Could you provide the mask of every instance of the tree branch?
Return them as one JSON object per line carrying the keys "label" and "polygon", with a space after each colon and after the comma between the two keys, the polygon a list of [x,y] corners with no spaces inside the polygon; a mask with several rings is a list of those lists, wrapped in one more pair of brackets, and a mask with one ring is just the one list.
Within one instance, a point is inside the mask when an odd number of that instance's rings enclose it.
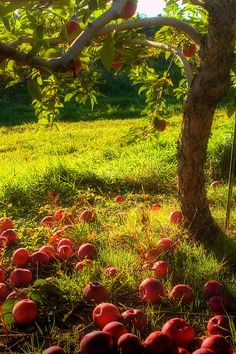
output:
{"label": "tree branch", "polygon": [[171,52],[176,56],[182,65],[184,69],[188,85],[188,87],[190,87],[194,77],[189,63],[184,55],[181,50],[173,46],[162,43],[146,40],[139,39],[135,39],[131,41],[132,43],[139,44],[160,49]]}

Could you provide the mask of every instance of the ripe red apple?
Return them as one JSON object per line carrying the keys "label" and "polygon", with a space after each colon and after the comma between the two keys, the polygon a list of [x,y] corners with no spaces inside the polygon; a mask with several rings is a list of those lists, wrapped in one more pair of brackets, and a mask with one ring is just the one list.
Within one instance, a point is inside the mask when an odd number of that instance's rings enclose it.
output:
{"label": "ripe red apple", "polygon": [[6,278],[6,275],[5,270],[4,270],[0,268],[0,282],[4,282]]}
{"label": "ripe red apple", "polygon": [[41,252],[43,252],[47,254],[49,258],[49,262],[50,261],[56,258],[57,257],[57,253],[53,246],[49,245],[44,245],[46,246],[42,246],[39,250]]}
{"label": "ripe red apple", "polygon": [[156,248],[152,248],[148,250],[147,250],[145,254],[145,259],[149,262],[155,261],[160,255],[160,251]]}
{"label": "ripe red apple", "polygon": [[194,294],[192,289],[189,285],[183,284],[178,284],[171,290],[170,295],[171,298],[179,302],[185,303],[189,303],[193,301],[194,297]]}
{"label": "ripe red apple", "polygon": [[172,268],[169,262],[167,261],[158,261],[153,264],[152,269],[155,276],[159,278],[164,278],[168,276],[172,271]]}
{"label": "ripe red apple", "polygon": [[117,274],[117,268],[115,267],[107,267],[109,268],[105,268],[105,270],[104,270],[106,274],[110,277],[115,277]]}
{"label": "ripe red apple", "polygon": [[17,300],[27,299],[27,296],[24,290],[19,291],[13,290],[15,291],[10,292],[8,296],[7,295],[7,299],[19,299]]}
{"label": "ripe red apple", "polygon": [[82,338],[80,345],[80,353],[83,354],[110,354],[113,348],[113,342],[111,337],[108,333],[101,331],[96,331],[88,333]]}
{"label": "ripe red apple", "polygon": [[144,348],[139,338],[135,335],[131,333],[126,333],[121,336],[118,341],[119,353],[122,354],[139,354],[143,353]]}
{"label": "ripe red apple", "polygon": [[122,12],[121,17],[123,19],[127,19],[132,17],[135,13],[137,9],[137,1],[133,0],[134,1],[130,0],[127,0]]}
{"label": "ripe red apple", "polygon": [[96,281],[92,282],[89,282],[85,287],[83,290],[83,298],[88,302],[94,301],[97,302],[97,303],[102,301],[103,302],[109,299],[110,294],[104,286],[100,283]]}
{"label": "ripe red apple", "polygon": [[203,287],[203,293],[204,297],[208,300],[212,297],[217,296],[224,296],[225,294],[225,289],[224,285],[223,285],[219,282],[215,280],[208,280]]}
{"label": "ripe red apple", "polygon": [[233,351],[233,349],[224,336],[218,335],[212,335],[208,337],[202,342],[201,348],[205,348],[210,349],[212,350],[214,354],[231,354]]}
{"label": "ripe red apple", "polygon": [[156,203],[152,204],[151,209],[151,211],[159,211],[161,207],[161,206],[162,205]]}
{"label": "ripe red apple", "polygon": [[23,267],[27,266],[30,260],[30,255],[29,251],[25,248],[19,248],[15,250],[12,257],[12,263],[17,266],[19,267]]}
{"label": "ripe red apple", "polygon": [[77,262],[75,266],[75,270],[79,271],[80,270],[84,268],[86,266],[94,267],[93,266],[93,261],[89,259],[84,259],[83,261]]}
{"label": "ripe red apple", "polygon": [[157,304],[161,303],[162,299],[162,298],[164,295],[164,290],[162,285],[160,281],[154,278],[146,278],[146,279],[142,281],[139,287],[139,291],[141,300],[145,302],[149,302],[153,304]]}
{"label": "ripe red apple", "polygon": [[54,346],[52,346],[46,349],[41,353],[43,354],[66,354],[66,352],[60,347],[56,345]]}
{"label": "ripe red apple", "polygon": [[57,222],[57,220],[53,217],[55,216],[49,215],[47,216],[45,216],[41,221],[41,225],[46,227],[50,228],[56,224]]}
{"label": "ripe red apple", "polygon": [[14,242],[18,239],[18,235],[16,231],[12,229],[8,229],[4,230],[1,234],[1,237],[3,237],[7,238],[9,244],[10,243]]}
{"label": "ripe red apple", "polygon": [[0,304],[3,303],[9,294],[10,292],[7,286],[5,285],[7,284],[1,283],[0,284]]}
{"label": "ripe red apple", "polygon": [[156,248],[158,249],[159,253],[164,252],[169,252],[173,250],[174,246],[174,244],[172,240],[168,238],[161,238],[157,243]]}
{"label": "ripe red apple", "polygon": [[189,351],[184,348],[180,348],[179,346],[178,350],[178,354],[190,354]]}
{"label": "ripe red apple", "polygon": [[182,223],[183,219],[183,215],[181,211],[173,211],[175,212],[171,212],[169,216],[169,219],[170,223],[177,225],[180,225]]}
{"label": "ripe red apple", "polygon": [[227,316],[221,315],[216,315],[209,320],[207,324],[207,329],[210,334],[213,335],[217,334],[225,336],[230,334],[230,329],[229,320]]}
{"label": "ripe red apple", "polygon": [[124,202],[125,200],[125,199],[122,195],[118,195],[117,197],[116,195],[115,202],[120,204]]}
{"label": "ripe red apple", "polygon": [[147,325],[147,317],[144,311],[140,309],[129,309],[122,313],[121,315],[123,319],[123,323],[128,327],[132,329],[133,328],[138,329],[136,330],[142,331]]}
{"label": "ripe red apple", "polygon": [[79,220],[85,222],[93,222],[95,219],[95,215],[93,211],[91,210],[86,210],[82,212],[79,217]]}
{"label": "ripe red apple", "polygon": [[123,64],[123,59],[121,58],[115,58],[113,61],[111,67],[112,65],[112,68],[116,70],[120,69]]}
{"label": "ripe red apple", "polygon": [[12,229],[13,227],[13,223],[12,219],[6,217],[2,217],[1,219],[0,217],[0,233],[8,229]]}
{"label": "ripe red apple", "polygon": [[10,276],[10,280],[11,284],[17,287],[26,286],[27,286],[32,282],[32,278],[33,279],[31,270],[28,269],[16,268],[11,272]]}
{"label": "ripe red apple", "polygon": [[56,210],[54,214],[54,218],[58,221],[62,220],[65,212],[63,209],[60,209]]}
{"label": "ripe red apple", "polygon": [[121,317],[119,309],[114,305],[111,303],[105,303],[105,302],[96,306],[93,311],[92,315],[94,323],[97,327],[102,329],[106,325],[110,322],[115,321],[119,321]]}
{"label": "ripe red apple", "polygon": [[124,325],[123,323],[116,321],[111,321],[113,322],[109,322],[102,330],[104,332],[108,333],[112,338],[114,345],[117,345],[118,341],[118,340],[123,334],[128,333],[128,331]]}
{"label": "ripe red apple", "polygon": [[191,354],[213,354],[215,353],[211,350],[206,348],[200,348],[196,350]]}
{"label": "ripe red apple", "polygon": [[86,258],[89,259],[93,260],[97,258],[97,251],[95,247],[95,246],[90,243],[84,243],[79,247],[78,254],[80,260],[82,260]]}
{"label": "ripe red apple", "polygon": [[162,332],[170,336],[170,337],[176,344],[179,347],[187,348],[194,339],[195,335],[195,333],[193,327],[182,318],[171,318],[171,319],[167,321],[164,325],[162,329]]}
{"label": "ripe red apple", "polygon": [[173,354],[178,354],[178,349],[176,345],[172,339],[167,335],[163,333],[160,331],[154,331],[146,338],[144,342],[144,346],[146,349],[148,354],[162,354],[166,353]]}
{"label": "ripe red apple", "polygon": [[207,305],[210,311],[212,311],[218,313],[223,313],[227,309],[229,305],[228,300],[226,296],[213,296],[207,301]]}
{"label": "ripe red apple", "polygon": [[32,266],[35,267],[39,265],[43,265],[43,264],[45,265],[49,263],[49,258],[48,254],[40,251],[37,251],[33,253],[32,254],[30,258],[30,261]]}
{"label": "ripe red apple", "polygon": [[182,52],[183,50],[183,54],[187,57],[191,57],[195,54],[196,50],[196,48],[195,44],[188,44],[188,45],[186,44],[183,49]]}
{"label": "ripe red apple", "polygon": [[62,246],[66,245],[73,249],[74,248],[74,244],[72,240],[68,238],[63,238],[58,242],[57,249],[58,252],[58,249]]}
{"label": "ripe red apple", "polygon": [[77,20],[71,19],[66,23],[66,30],[68,35],[69,35],[74,32],[77,31],[75,32],[79,32],[81,31],[81,27]]}
{"label": "ripe red apple", "polygon": [[68,260],[73,254],[73,252],[72,248],[68,245],[63,245],[59,247],[58,250],[59,257],[64,260]]}
{"label": "ripe red apple", "polygon": [[33,300],[27,299],[23,299],[16,303],[13,308],[12,315],[16,323],[21,325],[25,325],[33,322],[37,319],[38,313],[38,308],[37,304]]}

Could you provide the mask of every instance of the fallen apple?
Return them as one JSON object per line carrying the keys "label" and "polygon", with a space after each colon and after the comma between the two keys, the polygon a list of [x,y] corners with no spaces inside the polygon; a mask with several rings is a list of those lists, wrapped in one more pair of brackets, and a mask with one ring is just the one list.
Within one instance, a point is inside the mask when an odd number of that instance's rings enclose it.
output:
{"label": "fallen apple", "polygon": [[144,349],[144,348],[139,338],[135,335],[131,333],[125,333],[127,334],[123,334],[118,340],[118,345],[120,354],[142,354]]}
{"label": "fallen apple", "polygon": [[0,268],[0,282],[4,282],[6,278],[6,275],[5,270]]}
{"label": "fallen apple", "polygon": [[50,228],[54,226],[57,222],[57,220],[53,217],[55,216],[49,215],[47,216],[46,216],[41,220],[41,224],[42,226]]}
{"label": "fallen apple", "polygon": [[201,348],[206,348],[212,350],[214,354],[230,354],[233,352],[233,348],[225,338],[224,336],[218,335],[212,335],[208,337],[202,342]]}
{"label": "fallen apple", "polygon": [[108,333],[101,331],[92,331],[94,332],[87,333],[82,339],[80,343],[80,353],[83,354],[111,354],[111,352],[113,348],[113,342],[111,337]]}
{"label": "fallen apple", "polygon": [[196,350],[191,354],[213,354],[216,353],[211,350],[206,348],[200,348]]}
{"label": "fallen apple", "polygon": [[117,197],[116,195],[115,202],[119,204],[120,204],[124,202],[125,200],[125,199],[122,195],[118,195]]}
{"label": "fallen apple", "polygon": [[172,268],[169,262],[167,261],[158,261],[153,264],[152,269],[155,276],[162,279],[162,278],[166,278],[172,271]]}
{"label": "fallen apple", "polygon": [[83,261],[77,262],[75,266],[75,270],[80,271],[78,270],[82,270],[85,266],[86,268],[86,266],[93,267],[93,261],[89,259],[84,259]]}
{"label": "fallen apple", "polygon": [[79,220],[85,222],[93,222],[95,219],[95,215],[93,211],[91,210],[86,210],[82,212],[79,217]]}
{"label": "fallen apple", "polygon": [[37,303],[32,300],[28,299],[25,299],[21,300],[15,304],[12,311],[12,315],[16,323],[22,325],[30,324],[36,320],[38,315],[38,308]]}
{"label": "fallen apple", "polygon": [[41,265],[45,265],[49,263],[49,257],[47,253],[39,251],[33,252],[30,258],[30,262],[33,267],[35,267]]}
{"label": "fallen apple", "polygon": [[125,311],[124,311],[121,315],[124,324],[130,329],[134,328],[140,331],[142,331],[147,325],[147,317],[144,311],[140,309],[129,309]]}
{"label": "fallen apple", "polygon": [[224,285],[219,282],[215,280],[210,280],[206,282],[203,287],[203,293],[204,297],[208,300],[212,297],[217,296],[224,296],[225,294],[225,289]]}
{"label": "fallen apple", "polygon": [[218,334],[221,335],[226,336],[230,334],[230,326],[228,317],[224,315],[216,315],[209,320],[207,324],[207,331],[212,335]]}
{"label": "fallen apple", "polygon": [[111,321],[113,322],[109,322],[102,330],[104,332],[108,333],[112,338],[114,345],[117,345],[118,341],[118,340],[123,334],[128,333],[128,331],[124,325],[123,323],[116,321]]}
{"label": "fallen apple", "polygon": [[208,309],[213,312],[217,313],[221,313],[225,312],[229,305],[229,304],[228,300],[226,296],[212,296],[207,302]]}
{"label": "fallen apple", "polygon": [[6,284],[4,283],[0,283],[0,304],[2,304],[5,300],[9,294],[10,292]]}
{"label": "fallen apple", "polygon": [[30,255],[29,251],[25,248],[18,248],[18,249],[14,251],[12,258],[12,263],[17,266],[19,267],[23,267],[27,266],[30,260]]}
{"label": "fallen apple", "polygon": [[46,349],[41,353],[43,354],[66,354],[66,352],[60,347],[56,345],[54,346],[52,346]]}
{"label": "fallen apple", "polygon": [[12,229],[13,227],[13,223],[12,219],[11,219],[7,217],[4,217],[0,218],[0,233],[8,229]]}
{"label": "fallen apple", "polygon": [[182,224],[183,220],[183,215],[181,211],[173,211],[175,212],[171,212],[169,216],[169,220],[171,224],[180,225]]}
{"label": "fallen apple", "polygon": [[11,284],[17,287],[26,286],[27,286],[31,283],[33,278],[31,270],[27,269],[20,268],[16,268],[11,272],[10,276],[10,280]]}
{"label": "fallen apple", "polygon": [[166,354],[164,353],[173,354],[178,354],[178,350],[177,346],[172,339],[167,334],[163,333],[160,331],[154,331],[146,338],[144,342],[144,346],[148,354]]}
{"label": "fallen apple", "polygon": [[94,323],[97,327],[101,329],[105,327],[108,323],[115,321],[119,321],[121,317],[120,311],[119,311],[118,307],[112,304],[113,303],[109,303],[103,302],[105,303],[101,303],[94,308],[92,315]]}
{"label": "fallen apple", "polygon": [[115,277],[117,274],[117,268],[115,267],[107,267],[109,268],[105,268],[104,272],[110,277]]}
{"label": "fallen apple", "polygon": [[139,287],[139,292],[141,300],[145,302],[149,302],[153,304],[157,304],[161,303],[162,299],[162,298],[164,295],[164,289],[161,283],[158,279],[152,278],[146,278],[146,279],[142,281]]}
{"label": "fallen apple", "polygon": [[8,229],[4,230],[1,234],[1,237],[5,237],[7,239],[8,243],[12,243],[16,241],[18,239],[18,235],[16,231],[12,229]]}
{"label": "fallen apple", "polygon": [[49,258],[49,262],[50,261],[54,259],[57,258],[57,254],[58,255],[56,251],[53,246],[49,245],[44,245],[46,246],[42,246],[39,250],[39,251],[47,254]]}
{"label": "fallen apple", "polygon": [[80,260],[87,259],[85,258],[93,260],[97,258],[97,251],[95,246],[90,243],[84,243],[79,247],[78,254]]}
{"label": "fallen apple", "polygon": [[164,252],[168,252],[172,251],[174,247],[174,243],[171,239],[167,238],[161,238],[157,243],[156,247],[159,252],[160,253]]}
{"label": "fallen apple", "polygon": [[162,332],[168,335],[176,344],[179,347],[187,348],[194,339],[195,335],[194,329],[193,328],[185,319],[181,318],[171,318],[171,319],[167,321],[164,325],[162,329]]}
{"label": "fallen apple", "polygon": [[99,302],[103,302],[109,299],[110,295],[110,292],[100,283],[96,281],[92,282],[89,282],[85,287],[83,290],[83,298],[88,302],[94,301],[98,303]]}
{"label": "fallen apple", "polygon": [[58,252],[58,249],[62,246],[66,245],[73,249],[74,247],[74,243],[71,239],[67,238],[63,238],[58,242],[57,249]]}
{"label": "fallen apple", "polygon": [[192,302],[194,298],[194,294],[192,289],[189,285],[183,284],[179,284],[175,286],[174,287],[170,293],[170,298],[174,299],[176,301],[184,303],[188,303]]}

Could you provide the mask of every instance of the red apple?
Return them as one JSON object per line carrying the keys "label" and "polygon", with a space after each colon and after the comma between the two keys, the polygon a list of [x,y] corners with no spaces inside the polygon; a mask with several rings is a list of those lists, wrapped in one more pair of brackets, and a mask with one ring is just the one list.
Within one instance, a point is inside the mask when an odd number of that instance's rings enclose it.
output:
{"label": "red apple", "polygon": [[66,352],[60,347],[56,345],[54,346],[52,346],[46,349],[41,353],[43,354],[66,354]]}
{"label": "red apple", "polygon": [[117,197],[116,195],[115,202],[120,204],[124,202],[125,200],[125,199],[122,195],[118,195]]}
{"label": "red apple", "polygon": [[99,302],[108,300],[108,299],[110,296],[110,294],[104,286],[100,283],[96,281],[92,282],[89,282],[85,287],[83,290],[83,297],[86,301],[90,302],[91,301]]}
{"label": "red apple", "polygon": [[194,297],[194,294],[192,289],[189,285],[183,284],[178,284],[171,290],[170,295],[171,298],[179,302],[185,303],[189,303],[193,301]]}
{"label": "red apple", "polygon": [[213,335],[217,334],[225,336],[230,334],[230,329],[229,320],[227,316],[221,315],[216,315],[209,320],[207,324],[207,329],[210,334]]}
{"label": "red apple", "polygon": [[17,268],[13,270],[10,275],[10,280],[11,284],[17,287],[26,286],[28,286],[32,281],[32,272],[28,269]]}
{"label": "red apple", "polygon": [[183,49],[183,54],[187,57],[191,57],[195,54],[196,50],[196,48],[195,44],[187,44],[189,45],[185,45],[185,47]]}
{"label": "red apple", "polygon": [[176,344],[179,347],[187,348],[194,339],[195,335],[195,333],[193,327],[182,318],[171,318],[171,319],[167,321],[164,325],[162,329],[162,332],[170,336],[170,337]]}
{"label": "red apple", "polygon": [[113,322],[109,322],[102,330],[104,332],[108,333],[112,338],[114,345],[117,345],[118,339],[124,334],[128,333],[128,331],[124,325],[120,322],[116,321],[111,321]]}
{"label": "red apple", "polygon": [[113,348],[113,342],[111,337],[108,333],[101,331],[95,331],[87,334],[82,338],[80,345],[80,353],[83,354],[110,354]]}
{"label": "red apple", "polygon": [[84,268],[86,266],[94,267],[93,266],[93,261],[89,259],[84,259],[83,261],[77,262],[75,266],[75,270],[79,271],[80,270]]}
{"label": "red apple", "polygon": [[25,325],[33,322],[37,319],[38,313],[38,308],[37,303],[29,299],[23,299],[16,303],[13,308],[12,315],[16,323],[21,325]]}
{"label": "red apple", "polygon": [[68,245],[63,245],[59,247],[58,250],[59,257],[64,260],[68,260],[73,254],[73,252],[72,248]]}
{"label": "red apple", "polygon": [[40,251],[37,251],[33,253],[32,254],[30,258],[30,261],[32,266],[35,267],[39,265],[44,265],[49,263],[49,258],[48,254]]}
{"label": "red apple", "polygon": [[123,323],[130,328],[134,328],[140,331],[142,331],[147,325],[147,319],[146,315],[144,311],[140,309],[129,309],[122,313],[121,315],[123,319]]}
{"label": "red apple", "polygon": [[148,354],[166,354],[164,353],[173,354],[178,354],[178,349],[174,342],[169,336],[165,334],[160,331],[154,331],[146,338],[144,342],[144,346],[146,349]]}
{"label": "red apple", "polygon": [[200,348],[196,350],[191,354],[213,354],[215,353],[211,350],[206,348]]}
{"label": "red apple", "polygon": [[155,276],[159,278],[164,278],[168,276],[172,271],[172,268],[169,262],[167,261],[158,261],[153,264],[152,269]]}
{"label": "red apple", "polygon": [[79,247],[78,254],[80,260],[82,260],[86,258],[89,259],[93,260],[97,258],[97,251],[94,245],[93,245],[89,243],[84,243]]}
{"label": "red apple", "polygon": [[113,69],[117,70],[120,69],[123,64],[123,59],[121,58],[115,58],[112,63],[112,65],[111,65]]}
{"label": "red apple", "polygon": [[168,238],[161,238],[157,243],[156,248],[158,249],[159,253],[164,252],[169,252],[173,250],[174,244],[172,240]]}
{"label": "red apple", "polygon": [[1,237],[3,237],[7,238],[9,244],[10,243],[14,242],[18,239],[18,235],[16,231],[12,229],[8,229],[6,230],[1,233]]}
{"label": "red apple", "polygon": [[183,219],[183,215],[181,211],[173,211],[175,212],[171,212],[169,216],[169,219],[170,223],[177,225],[180,225],[182,223]]}
{"label": "red apple", "polygon": [[13,221],[9,218],[5,217],[1,217],[3,218],[0,218],[0,233],[8,229],[12,229],[13,227]]}
{"label": "red apple", "polygon": [[54,218],[58,221],[62,220],[65,212],[63,209],[58,209],[60,210],[56,210],[54,214]]}
{"label": "red apple", "polygon": [[94,323],[97,327],[102,329],[106,325],[110,322],[117,321],[119,321],[121,317],[119,309],[114,305],[110,303],[105,303],[105,302],[96,306],[93,311],[92,315]]}
{"label": "red apple", "polygon": [[14,251],[12,258],[12,263],[17,266],[19,267],[23,267],[27,266],[30,260],[30,255],[29,251],[25,248],[18,248],[18,249]]}
{"label": "red apple", "polygon": [[135,13],[137,9],[137,1],[133,0],[134,1],[130,0],[127,0],[123,9],[121,16],[122,19],[127,19],[132,17]]}
{"label": "red apple", "polygon": [[41,225],[46,227],[50,228],[56,224],[57,222],[57,220],[53,217],[55,216],[49,215],[47,216],[45,216],[41,221]]}
{"label": "red apple", "polygon": [[203,287],[203,294],[204,296],[207,300],[214,296],[224,296],[225,294],[225,289],[224,285],[223,285],[219,282],[215,280],[208,280]]}
{"label": "red apple", "polygon": [[153,205],[152,203],[151,210],[152,211],[159,211],[161,207],[161,205],[159,204],[154,203]]}
{"label": "red apple", "polygon": [[24,290],[19,291],[13,290],[15,291],[10,292],[8,296],[7,295],[7,299],[19,299],[17,300],[27,299],[27,296]]}
{"label": "red apple", "polygon": [[184,348],[178,348],[178,354],[190,354],[189,351]]}
{"label": "red apple", "polygon": [[47,254],[49,258],[49,262],[50,261],[56,258],[57,257],[57,253],[53,246],[49,245],[44,245],[46,246],[42,246],[39,250],[39,251]]}
{"label": "red apple", "polygon": [[212,350],[214,354],[231,354],[233,351],[233,349],[224,336],[218,335],[212,335],[208,337],[202,342],[201,348],[205,348],[210,349]]}
{"label": "red apple", "polygon": [[75,32],[79,32],[81,31],[81,27],[77,20],[71,19],[66,23],[66,30],[68,35],[69,35],[74,32],[77,31]]}
{"label": "red apple", "polygon": [[0,284],[0,303],[3,303],[9,294],[10,292],[7,286],[5,285],[7,284],[1,283]]}
{"label": "red apple", "polygon": [[106,274],[110,277],[115,277],[117,274],[117,268],[115,267],[107,267],[109,268],[105,268],[105,270],[104,270]]}
{"label": "red apple", "polygon": [[118,341],[119,353],[122,354],[142,354],[144,349],[144,348],[139,338],[135,335],[131,333],[126,333],[121,336]]}
{"label": "red apple", "polygon": [[207,301],[207,305],[210,311],[218,313],[223,313],[227,309],[229,305],[228,300],[226,296],[213,296]]}
{"label": "red apple", "polygon": [[6,278],[6,275],[5,270],[4,270],[0,268],[0,282],[4,282]]}
{"label": "red apple", "polygon": [[73,249],[74,248],[74,244],[72,240],[68,238],[63,238],[58,242],[57,249],[58,252],[58,249],[62,246],[66,245]]}
{"label": "red apple", "polygon": [[153,304],[157,304],[161,303],[162,299],[162,298],[164,295],[164,290],[162,285],[160,281],[154,278],[146,278],[146,279],[142,281],[139,287],[139,291],[141,300],[145,302],[149,302]]}
{"label": "red apple", "polygon": [[85,222],[93,222],[95,219],[95,215],[93,211],[91,210],[86,210],[82,212],[79,217],[79,220]]}

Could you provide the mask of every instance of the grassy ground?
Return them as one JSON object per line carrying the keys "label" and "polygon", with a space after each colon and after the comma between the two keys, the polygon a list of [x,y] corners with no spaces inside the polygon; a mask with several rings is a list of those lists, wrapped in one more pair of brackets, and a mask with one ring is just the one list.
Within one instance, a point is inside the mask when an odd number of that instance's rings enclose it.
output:
{"label": "grassy ground", "polygon": [[[82,291],[87,282],[95,280],[101,282],[111,293],[110,301],[118,306],[121,311],[133,307],[144,308],[148,318],[148,327],[139,336],[143,339],[153,330],[159,330],[168,317],[185,317],[193,326],[197,336],[207,335],[206,323],[213,314],[208,310],[202,294],[202,286],[209,279],[219,280],[225,285],[230,302],[229,313],[230,319],[236,312],[236,288],[235,275],[227,263],[228,243],[219,242],[218,253],[193,242],[184,231],[168,222],[169,213],[178,208],[176,184],[176,144],[180,128],[181,116],[174,116],[168,120],[168,128],[155,139],[140,141],[128,146],[123,146],[120,139],[133,127],[142,125],[142,119],[122,119],[61,123],[60,129],[46,130],[38,127],[35,123],[16,126],[1,126],[0,131],[0,175],[1,214],[14,218],[14,226],[19,236],[17,247],[26,247],[32,252],[47,243],[53,232],[63,225],[58,224],[50,230],[41,226],[40,221],[45,215],[52,214],[61,207],[73,213],[76,223],[64,233],[75,242],[76,250],[83,241],[93,242],[99,252],[93,268],[87,267],[78,273],[73,268],[78,259],[76,252],[67,262],[56,261],[51,265],[33,269],[34,280],[50,277],[50,286],[46,283],[36,284],[27,290],[29,296],[38,301],[40,308],[40,315],[36,324],[21,328],[13,323],[9,328],[8,321],[2,321],[2,335],[3,351],[7,353],[41,353],[42,349],[52,344],[59,344],[69,353],[77,353],[82,335],[94,329],[91,317],[93,307],[85,302],[82,297]],[[209,188],[208,194],[212,204],[212,211],[218,222],[223,227],[227,192],[226,186],[233,122],[227,119],[223,111],[219,111],[216,116],[213,133],[209,145],[206,175],[208,186],[215,179],[222,179],[222,186],[214,190]],[[156,246],[158,240],[164,237],[170,237],[175,243],[173,251],[167,254],[161,253],[158,259],[170,260],[173,271],[167,278],[162,281],[166,294],[165,299],[162,305],[143,304],[138,297],[138,287],[142,280],[153,275],[152,267],[153,261],[146,266],[145,251]],[[179,283],[190,284],[194,292],[194,301],[187,305],[171,301],[168,295],[172,287]],[[80,212],[88,208],[96,213],[96,222],[86,224],[79,222]],[[2,254],[1,262],[8,275],[13,267],[10,260],[16,245]],[[235,209],[236,196],[234,192],[231,224],[228,233],[234,249]],[[109,266],[117,266],[118,272],[114,278],[108,278],[103,270]],[[117,204],[113,198],[118,194],[125,195],[125,203]],[[159,203],[161,207],[160,211],[155,212],[151,210],[152,203]],[[228,339],[236,345],[235,332],[233,329]],[[9,278],[6,282],[10,288]],[[221,259],[217,256],[221,253]]]}

